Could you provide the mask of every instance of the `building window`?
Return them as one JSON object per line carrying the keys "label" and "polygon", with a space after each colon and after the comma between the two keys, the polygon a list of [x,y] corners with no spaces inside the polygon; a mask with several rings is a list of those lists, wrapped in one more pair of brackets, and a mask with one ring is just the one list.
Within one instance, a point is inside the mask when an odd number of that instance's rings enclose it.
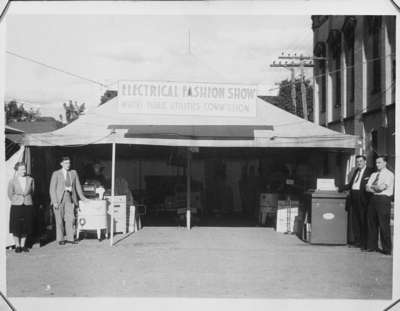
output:
{"label": "building window", "polygon": [[374,33],[372,40],[373,47],[372,51],[373,51],[372,55],[373,61],[372,59],[373,73],[373,91],[376,92],[380,91],[381,77],[381,61],[379,58],[380,54],[379,51],[380,44],[379,46],[379,33]]}
{"label": "building window", "polygon": [[335,97],[335,108],[340,108],[341,106],[341,67],[340,52],[337,56],[336,54],[335,61],[336,66],[335,69],[335,77],[336,83],[335,88],[336,92]]}
{"label": "building window", "polygon": [[369,50],[370,48],[370,56],[368,60],[370,69],[369,72],[371,75],[371,93],[376,93],[381,91],[381,65],[380,44],[380,33],[382,21],[382,16],[367,16],[366,21],[368,32],[369,39],[370,43]]}
{"label": "building window", "polygon": [[378,132],[376,129],[372,129],[370,133],[370,146],[372,154],[372,159],[375,166],[375,162],[378,155]]}
{"label": "building window", "polygon": [[321,60],[319,61],[320,73],[321,77],[320,78],[321,84],[320,82],[321,88],[321,108],[320,106],[321,112],[325,113],[326,111],[326,73],[327,75],[326,68],[326,60]]}
{"label": "building window", "polygon": [[329,15],[314,15],[311,17],[312,21],[312,29],[315,30],[321,26],[323,24],[329,19]]}
{"label": "building window", "polygon": [[386,16],[387,26],[387,31],[389,42],[390,48],[390,52],[392,65],[391,72],[392,82],[392,86],[385,85],[387,86],[385,87],[393,87],[393,91],[394,90],[396,75],[396,63],[395,59],[396,43],[396,17],[394,16],[388,17],[390,16]]}
{"label": "building window", "polygon": [[318,42],[315,47],[314,50],[314,55],[316,58],[316,65],[317,73],[316,71],[317,81],[320,87],[319,101],[320,109],[320,113],[325,113],[326,111],[326,56],[326,50],[325,43],[323,42]]}
{"label": "building window", "polygon": [[392,83],[393,87],[395,85],[396,75],[396,62],[395,57],[392,61]]}
{"label": "building window", "polygon": [[334,82],[333,84],[334,90],[333,94],[335,95],[334,104],[335,108],[341,108],[341,69],[342,71],[341,64],[341,52],[342,48],[341,43],[341,32],[337,30],[331,30],[329,34],[327,42],[328,42],[329,49],[332,56],[332,77]]}
{"label": "building window", "polygon": [[[355,31],[356,23],[356,18],[353,16],[346,16],[342,31],[344,35],[346,68],[346,77],[347,103],[354,102],[355,92],[355,83],[354,52]],[[353,112],[348,109],[348,114],[352,114]]]}
{"label": "building window", "polygon": [[350,46],[349,45],[346,55],[347,78],[347,98],[349,102],[354,102],[355,92],[355,79],[354,58],[354,44]]}

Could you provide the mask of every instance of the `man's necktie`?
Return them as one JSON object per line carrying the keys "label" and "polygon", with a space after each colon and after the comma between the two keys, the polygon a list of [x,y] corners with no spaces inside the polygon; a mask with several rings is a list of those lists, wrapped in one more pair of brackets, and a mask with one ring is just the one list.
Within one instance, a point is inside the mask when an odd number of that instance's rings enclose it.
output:
{"label": "man's necktie", "polygon": [[373,183],[371,184],[373,185],[377,185],[378,184],[380,172],[378,172]]}
{"label": "man's necktie", "polygon": [[354,183],[356,183],[360,177],[361,170],[359,169],[357,173],[356,177],[354,181]]}
{"label": "man's necktie", "polygon": [[68,187],[72,186],[71,185],[71,181],[70,174],[67,170],[66,175],[65,186]]}

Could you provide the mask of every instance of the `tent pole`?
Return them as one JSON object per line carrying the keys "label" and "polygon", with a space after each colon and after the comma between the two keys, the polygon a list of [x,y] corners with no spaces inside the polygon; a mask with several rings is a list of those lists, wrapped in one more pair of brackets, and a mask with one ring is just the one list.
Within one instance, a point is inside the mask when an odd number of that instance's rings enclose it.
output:
{"label": "tent pole", "polygon": [[186,216],[186,221],[187,229],[190,230],[191,228],[191,153],[189,147],[187,150],[187,165],[186,174],[187,194],[186,201],[187,205]]}
{"label": "tent pole", "polygon": [[112,162],[111,191],[111,223],[110,242],[110,246],[113,246],[114,234],[114,206],[115,186],[115,160],[116,148],[116,144],[114,141],[112,144]]}

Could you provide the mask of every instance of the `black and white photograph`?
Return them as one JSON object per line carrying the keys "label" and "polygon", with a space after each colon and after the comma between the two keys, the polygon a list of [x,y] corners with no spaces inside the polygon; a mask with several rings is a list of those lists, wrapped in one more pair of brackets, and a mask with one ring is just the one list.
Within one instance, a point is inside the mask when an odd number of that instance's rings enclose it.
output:
{"label": "black and white photograph", "polygon": [[297,14],[257,14],[242,12],[234,14],[190,12],[129,14],[110,11],[106,14],[68,13],[6,14],[4,32],[4,167],[2,189],[2,229],[5,235],[6,290],[2,296],[11,309],[22,298],[171,298],[261,300],[342,300],[367,302],[362,310],[376,310],[368,302],[380,301],[385,308],[395,301],[396,271],[393,258],[397,258],[395,221],[395,165],[396,38],[397,12],[393,4],[393,14],[318,14],[301,12]]}

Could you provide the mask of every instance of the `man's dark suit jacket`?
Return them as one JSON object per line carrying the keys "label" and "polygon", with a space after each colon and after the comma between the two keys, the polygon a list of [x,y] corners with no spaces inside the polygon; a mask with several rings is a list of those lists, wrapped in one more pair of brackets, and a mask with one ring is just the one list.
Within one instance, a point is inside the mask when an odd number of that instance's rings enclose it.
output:
{"label": "man's dark suit jacket", "polygon": [[[361,203],[365,206],[368,202],[369,199],[371,195],[371,193],[366,191],[366,185],[368,182],[370,176],[373,172],[373,169],[366,167],[362,176],[361,175],[360,190],[360,195]],[[359,170],[357,167],[349,183],[347,184],[342,188],[345,190],[351,190],[353,184]]]}

